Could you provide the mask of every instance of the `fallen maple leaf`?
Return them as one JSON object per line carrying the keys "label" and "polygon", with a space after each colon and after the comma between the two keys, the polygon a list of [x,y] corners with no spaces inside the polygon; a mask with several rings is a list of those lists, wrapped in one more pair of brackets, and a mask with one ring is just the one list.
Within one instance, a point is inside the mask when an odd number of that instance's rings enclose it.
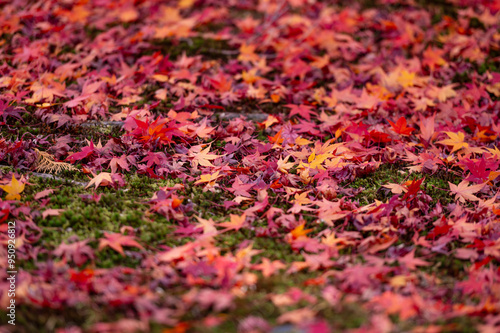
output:
{"label": "fallen maple leaf", "polygon": [[230,214],[230,222],[224,222],[217,225],[217,226],[224,227],[226,228],[223,231],[235,230],[238,230],[242,228],[246,220],[246,215],[244,214],[240,216],[232,214]]}
{"label": "fallen maple leaf", "polygon": [[129,166],[126,157],[126,155],[122,155],[121,157],[113,157],[110,162],[109,165],[111,169],[112,173],[116,173],[118,167],[122,168],[121,169],[129,171]]}
{"label": "fallen maple leaf", "polygon": [[268,115],[267,119],[263,122],[258,124],[266,129],[272,126],[273,124],[278,123],[279,123],[279,121],[276,117],[272,115]]}
{"label": "fallen maple leaf", "polygon": [[402,87],[406,88],[414,86],[415,82],[416,73],[410,72],[406,71],[408,70],[403,70],[399,75],[396,80]]}
{"label": "fallen maple leaf", "polygon": [[112,233],[104,232],[104,238],[101,238],[100,240],[98,249],[101,250],[106,247],[110,247],[119,253],[124,256],[123,247],[121,246],[136,247],[140,249],[144,249],[134,238],[133,236],[120,234],[121,233]]}
{"label": "fallen maple leaf", "polygon": [[196,216],[198,223],[195,227],[195,229],[202,229],[204,235],[217,235],[217,230],[214,224],[214,222],[210,217],[208,220],[198,216]]}
{"label": "fallen maple leaf", "polygon": [[294,166],[296,164],[293,162],[288,162],[288,161],[291,156],[292,155],[288,155],[284,160],[280,157],[280,158],[277,162],[277,170],[282,173],[287,174],[288,174],[288,170]]}
{"label": "fallen maple leaf", "polygon": [[455,84],[452,84],[442,87],[430,86],[428,92],[427,90],[427,95],[432,98],[438,99],[441,102],[445,102],[448,98],[455,97],[457,94],[455,90],[453,88],[457,85]]}
{"label": "fallen maple leaf", "polygon": [[404,196],[402,200],[406,200],[410,198],[415,198],[417,194],[420,190],[420,187],[422,183],[425,179],[425,176],[424,178],[417,180],[412,180],[408,181],[403,185],[407,186],[407,191]]}
{"label": "fallen maple leaf", "polygon": [[467,148],[469,147],[468,143],[464,142],[465,138],[465,137],[464,133],[460,132],[456,133],[452,132],[444,132],[448,135],[449,139],[445,139],[437,142],[438,143],[445,144],[443,145],[453,146],[453,148],[451,152],[452,153],[463,148]]}
{"label": "fallen maple leaf", "polygon": [[466,200],[475,201],[479,201],[480,199],[473,194],[481,190],[485,185],[484,183],[470,186],[467,186],[470,182],[465,180],[458,184],[458,186],[454,184],[449,182],[450,190],[451,192],[455,194],[455,199],[459,200],[460,202],[465,203]]}
{"label": "fallen maple leaf", "polygon": [[34,198],[37,200],[41,199],[53,193],[55,191],[52,189],[48,189],[37,193]]}
{"label": "fallen maple leaf", "polygon": [[297,239],[303,237],[307,237],[305,236],[313,230],[314,229],[308,229],[304,230],[305,224],[306,223],[302,223],[291,231],[290,234],[292,237],[292,239]]}
{"label": "fallen maple leaf", "polygon": [[12,180],[6,185],[0,185],[0,188],[4,190],[4,191],[8,193],[6,197],[4,197],[8,200],[20,200],[21,198],[20,193],[24,192],[25,184],[20,182],[16,179],[14,175],[12,175]]}
{"label": "fallen maple leaf", "polygon": [[298,114],[304,118],[309,121],[311,119],[311,115],[314,114],[314,113],[311,106],[303,105],[304,104],[300,105],[288,104],[284,106],[287,107],[291,109],[290,112],[290,117],[294,115]]}
{"label": "fallen maple leaf", "polygon": [[212,133],[213,132],[215,128],[213,127],[207,126],[207,118],[205,118],[197,127],[195,131],[195,133],[198,137],[203,138],[208,138],[210,133]]}
{"label": "fallen maple leaf", "polygon": [[209,160],[214,160],[220,157],[220,156],[212,154],[209,154],[210,149],[209,145],[206,149],[202,150],[198,153],[191,153],[194,157],[191,163],[193,167],[197,167],[198,165],[207,166],[207,167],[212,166],[213,168],[213,164]]}
{"label": "fallen maple leaf", "polygon": [[411,251],[403,257],[399,258],[398,261],[399,263],[405,265],[408,269],[412,270],[416,269],[417,266],[428,266],[431,264],[430,263],[418,258],[415,258],[415,249]]}
{"label": "fallen maple leaf", "polygon": [[81,160],[89,156],[94,153],[95,149],[95,147],[92,140],[91,140],[89,144],[89,146],[82,148],[81,152],[71,154],[71,155],[66,158],[66,160],[72,163],[74,163],[78,160]]}
{"label": "fallen maple leaf", "polygon": [[87,185],[85,188],[87,188],[91,186],[91,185],[95,185],[95,189],[100,186],[105,186],[109,185],[113,183],[113,181],[111,177],[112,174],[107,172],[101,172],[100,174],[95,176]]}
{"label": "fallen maple leaf", "polygon": [[402,135],[410,135],[415,129],[415,128],[407,126],[407,122],[405,118],[404,117],[400,117],[396,123],[392,122],[393,121],[388,120],[392,127],[395,132]]}
{"label": "fallen maple leaf", "polygon": [[390,184],[383,185],[381,186],[390,189],[393,194],[401,194],[404,192],[405,194],[408,190],[407,187],[403,186],[399,184],[393,183],[388,183]]}
{"label": "fallen maple leaf", "polygon": [[205,187],[204,186],[204,191],[209,190],[213,190],[214,187],[218,187],[219,186],[216,182],[217,179],[223,176],[219,174],[219,171],[214,172],[216,173],[210,174],[206,174],[200,175],[200,179],[195,182],[196,186],[198,184],[207,183]]}
{"label": "fallen maple leaf", "polygon": [[46,209],[42,214],[43,219],[44,219],[48,216],[56,216],[61,215],[59,214],[65,210],[63,209]]}
{"label": "fallen maple leaf", "polygon": [[420,114],[419,113],[420,121],[420,125],[419,123],[420,128],[421,136],[424,140],[429,141],[434,138],[437,134],[435,131],[435,115],[434,113],[431,117],[425,118]]}
{"label": "fallen maple leaf", "polygon": [[253,269],[261,270],[264,277],[269,277],[276,273],[278,271],[285,268],[287,266],[281,262],[282,261],[276,260],[272,261],[267,258],[264,257],[261,264],[255,265],[254,265]]}
{"label": "fallen maple leaf", "polygon": [[293,310],[286,313],[277,318],[277,322],[281,324],[286,323],[299,324],[303,324],[307,322],[311,322],[314,318],[316,314],[316,312],[308,308],[303,308],[301,309]]}
{"label": "fallen maple leaf", "polygon": [[87,245],[88,239],[83,241],[78,241],[73,243],[67,244],[63,242],[58,247],[53,253],[55,255],[59,257],[63,256],[67,260],[72,260],[76,265],[80,266],[85,263],[89,259],[94,259],[94,254],[93,249]]}
{"label": "fallen maple leaf", "polygon": [[248,45],[245,43],[241,45],[239,51],[241,52],[238,56],[238,60],[243,61],[257,61],[259,60],[259,56],[255,53],[256,46],[254,45]]}

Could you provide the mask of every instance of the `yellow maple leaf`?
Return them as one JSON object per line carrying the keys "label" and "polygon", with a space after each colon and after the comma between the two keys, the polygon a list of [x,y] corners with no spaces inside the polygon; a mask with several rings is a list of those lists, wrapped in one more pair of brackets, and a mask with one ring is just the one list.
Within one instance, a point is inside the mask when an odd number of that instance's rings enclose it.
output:
{"label": "yellow maple leaf", "polygon": [[330,153],[324,153],[316,155],[315,151],[313,151],[311,155],[308,158],[308,163],[301,163],[299,167],[302,168],[307,168],[325,170],[325,169],[322,165],[323,161],[324,163],[327,158],[334,156]]}
{"label": "yellow maple leaf", "polygon": [[195,184],[208,183],[213,186],[214,184],[215,186],[215,180],[222,176],[220,174],[219,176],[219,171],[216,172],[212,174],[205,174],[201,175],[199,180],[195,182]]}
{"label": "yellow maple leaf", "polygon": [[336,96],[333,94],[329,95],[331,96],[324,96],[322,99],[322,100],[326,105],[328,108],[332,108],[336,106],[338,104],[338,100]]}
{"label": "yellow maple leaf", "polygon": [[494,147],[496,148],[492,149],[494,148],[486,148],[492,155],[494,157],[500,159],[500,151],[495,145]]}
{"label": "yellow maple leaf", "polygon": [[98,186],[106,186],[113,183],[113,181],[111,177],[111,173],[105,172],[101,172],[101,173],[97,175],[89,182],[85,188],[87,188],[93,185],[95,185],[96,190]]}
{"label": "yellow maple leaf", "polygon": [[193,0],[180,0],[178,4],[178,7],[182,9],[191,8],[193,5],[195,1]]}
{"label": "yellow maple leaf", "polygon": [[265,129],[269,128],[271,126],[276,123],[279,123],[279,121],[276,117],[272,115],[268,115],[267,119],[264,122],[260,123],[260,125],[265,127]]}
{"label": "yellow maple leaf", "polygon": [[152,78],[157,81],[162,82],[168,82],[169,78],[167,75],[161,74],[155,74],[151,76],[153,77]]}
{"label": "yellow maple leaf", "polygon": [[301,194],[297,193],[295,195],[295,199],[292,201],[296,204],[299,205],[303,205],[311,203],[311,201],[307,196],[310,191],[305,191],[307,192],[299,193]]}
{"label": "yellow maple leaf", "polygon": [[240,51],[238,58],[239,61],[257,61],[259,60],[259,56],[255,53],[256,47],[255,45],[248,45],[244,42],[240,47],[239,51]]}
{"label": "yellow maple leaf", "polygon": [[297,137],[295,140],[295,144],[299,145],[300,146],[307,145],[309,144],[313,142],[301,137]]}
{"label": "yellow maple leaf", "polygon": [[401,86],[405,88],[414,86],[415,76],[416,78],[416,73],[410,72],[406,71],[408,70],[403,70],[399,75],[396,80]]}
{"label": "yellow maple leaf", "polygon": [[456,133],[452,132],[445,132],[448,136],[450,138],[443,140],[437,142],[445,145],[452,146],[453,146],[452,153],[463,148],[469,148],[469,147],[468,143],[464,142],[465,137],[464,133],[460,132]]}
{"label": "yellow maple leaf", "polygon": [[0,188],[4,190],[4,191],[8,193],[6,197],[7,200],[20,200],[21,198],[20,193],[22,193],[25,187],[25,183],[20,183],[12,174],[12,179],[10,183],[6,185],[0,185]]}
{"label": "yellow maple leaf", "polygon": [[486,90],[491,93],[498,97],[500,96],[500,82],[497,82],[497,83],[489,85],[486,86]]}
{"label": "yellow maple leaf", "polygon": [[241,77],[245,83],[252,84],[262,79],[261,77],[257,75],[257,68],[253,68],[248,71],[243,71],[241,75]]}

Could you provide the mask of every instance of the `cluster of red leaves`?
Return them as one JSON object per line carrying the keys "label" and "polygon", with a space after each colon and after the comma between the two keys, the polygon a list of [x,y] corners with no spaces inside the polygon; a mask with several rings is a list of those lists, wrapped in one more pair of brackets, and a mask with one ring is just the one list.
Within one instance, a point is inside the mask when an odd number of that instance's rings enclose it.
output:
{"label": "cluster of red leaves", "polygon": [[[20,193],[19,176],[5,175],[1,186],[13,199],[0,201],[0,221],[16,220],[18,259],[33,262],[33,270],[19,269],[16,297],[19,304],[60,309],[84,303],[126,312],[134,317],[114,323],[97,323],[92,329],[97,332],[147,331],[149,321],[186,330],[182,317],[194,308],[204,311],[203,325],[216,325],[225,319],[215,314],[229,310],[264,278],[307,271],[317,275],[284,293],[266,296],[280,310],[276,322],[306,325],[312,333],[330,331],[315,304],[326,304],[337,312],[347,303],[363,304],[372,316],[357,332],[388,332],[397,329],[390,316],[413,321],[416,331],[451,329],[432,325],[461,316],[477,316],[479,331],[494,332],[500,322],[500,203],[498,197],[500,109],[500,75],[489,69],[498,65],[500,5],[493,1],[455,1],[456,19],[448,16],[433,24],[431,12],[408,1],[381,1],[381,8],[363,9],[316,1],[233,1],[230,9],[224,1],[183,0],[160,4],[156,1],[39,1],[15,0],[3,5],[0,26],[3,36],[1,42],[0,114],[3,133],[14,134],[25,113],[57,131],[55,135],[44,136],[27,133],[14,139],[0,136],[0,161],[26,171],[34,166],[37,148],[53,153],[58,159],[83,166],[81,170],[94,176],[89,186],[126,187],[123,175],[136,173],[155,178],[179,178],[187,184],[220,194],[229,200],[213,204],[235,212],[222,221],[203,218],[182,196],[184,185],[160,189],[149,202],[151,213],[163,215],[177,224],[176,235],[195,239],[180,247],[153,248],[139,242],[132,227],[123,226],[119,233],[105,232],[101,239],[73,239],[54,248],[44,248],[42,230],[34,221],[61,213],[53,208],[41,211],[49,202],[52,191],[38,194],[34,205],[15,200]],[[395,165],[407,171],[432,176],[452,173],[462,181],[437,190],[456,199],[450,204],[437,203],[427,192],[426,177],[409,177],[407,182],[383,184],[389,199],[362,205],[356,197],[361,191],[348,185],[357,179],[371,174],[383,165]],[[219,235],[247,230],[287,245],[302,258],[290,263],[269,259],[248,240],[231,250],[215,246]],[[123,121],[123,135],[96,142],[79,143],[69,129],[90,121]],[[92,269],[96,251],[107,249],[142,260],[139,268]],[[244,116],[215,124],[213,116],[243,105],[273,112],[257,125]],[[463,270],[451,286],[429,268],[445,256],[464,261]],[[228,49],[199,49],[200,55],[171,57],[170,53],[199,39],[216,41]],[[269,331],[269,324],[261,317],[248,317],[239,324],[240,332]],[[8,298],[2,286],[0,304],[5,307]],[[315,285],[317,296],[300,289]],[[6,224],[1,224],[2,243],[6,243]],[[6,252],[2,248],[0,266],[6,265]],[[98,202],[100,195],[81,197]],[[257,130],[269,135],[265,140],[258,136]],[[41,254],[49,257],[48,261],[37,261]]]}

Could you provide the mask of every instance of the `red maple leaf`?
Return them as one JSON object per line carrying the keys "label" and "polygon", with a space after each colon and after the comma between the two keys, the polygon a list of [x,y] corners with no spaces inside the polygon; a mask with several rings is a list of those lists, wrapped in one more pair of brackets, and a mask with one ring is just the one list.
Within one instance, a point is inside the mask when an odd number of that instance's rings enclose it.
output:
{"label": "red maple leaf", "polygon": [[66,160],[72,163],[74,163],[79,160],[81,160],[90,156],[95,150],[95,148],[92,139],[89,144],[89,146],[85,147],[82,148],[80,152],[71,154],[71,155],[66,158]]}
{"label": "red maple leaf", "polygon": [[284,106],[287,107],[291,109],[290,113],[290,117],[294,115],[298,114],[307,120],[311,120],[311,115],[314,114],[314,113],[311,106],[309,106],[301,104],[301,105],[288,104]]}
{"label": "red maple leaf", "polygon": [[121,233],[114,233],[104,232],[104,238],[101,238],[98,249],[101,250],[106,247],[110,247],[119,253],[124,256],[123,248],[122,246],[136,247],[140,249],[144,249],[134,238],[133,236],[120,234]]}
{"label": "red maple leaf", "polygon": [[404,195],[403,200],[409,201],[414,198],[416,197],[417,193],[421,190],[420,187],[422,183],[425,179],[425,176],[424,178],[407,182],[408,187],[408,192]]}
{"label": "red maple leaf", "polygon": [[87,245],[88,239],[83,241],[78,241],[70,244],[62,243],[59,246],[53,253],[54,255],[63,257],[67,260],[72,260],[76,265],[80,266],[85,263],[89,259],[94,259],[94,253],[91,247]]}
{"label": "red maple leaf", "polygon": [[415,128],[407,126],[407,122],[405,118],[404,117],[400,117],[396,123],[392,122],[393,121],[388,120],[391,125],[393,130],[397,133],[403,135],[410,135],[415,129]]}

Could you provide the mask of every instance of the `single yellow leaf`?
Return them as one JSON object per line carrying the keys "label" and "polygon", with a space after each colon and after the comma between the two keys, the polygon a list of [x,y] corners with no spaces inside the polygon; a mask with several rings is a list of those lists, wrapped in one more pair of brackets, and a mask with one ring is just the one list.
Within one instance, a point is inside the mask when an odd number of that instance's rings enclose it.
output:
{"label": "single yellow leaf", "polygon": [[402,87],[406,88],[414,86],[415,76],[416,78],[416,73],[411,73],[406,70],[403,70],[399,75],[396,80]]}
{"label": "single yellow leaf", "polygon": [[208,183],[212,185],[214,185],[217,178],[221,177],[221,175],[219,175],[219,171],[216,172],[212,174],[205,174],[201,175],[199,180],[195,182],[195,184]]}
{"label": "single yellow leaf", "polygon": [[448,135],[449,139],[442,140],[437,142],[449,146],[453,146],[452,153],[463,148],[469,148],[469,147],[468,143],[464,142],[465,138],[465,137],[464,133],[460,132],[456,133],[452,132],[444,132]]}
{"label": "single yellow leaf", "polygon": [[105,172],[101,172],[100,174],[95,176],[88,184],[85,188],[87,188],[93,185],[95,185],[96,190],[98,186],[106,186],[113,183],[113,181],[111,177],[111,173]]}
{"label": "single yellow leaf", "polygon": [[10,183],[6,185],[0,185],[0,188],[4,190],[4,191],[8,193],[6,197],[7,200],[20,200],[21,198],[20,193],[24,192],[25,185],[24,183],[20,183],[12,174],[12,179]]}

